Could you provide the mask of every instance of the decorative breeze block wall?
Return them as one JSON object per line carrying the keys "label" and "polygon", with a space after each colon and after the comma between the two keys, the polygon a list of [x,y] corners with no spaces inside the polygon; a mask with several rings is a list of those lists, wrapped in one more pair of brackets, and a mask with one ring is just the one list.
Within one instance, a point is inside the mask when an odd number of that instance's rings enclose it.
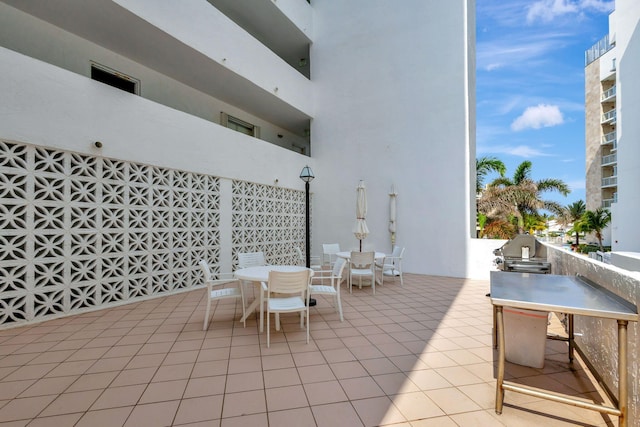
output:
{"label": "decorative breeze block wall", "polygon": [[233,197],[232,202],[232,243],[233,269],[237,268],[237,253],[263,251],[268,264],[301,264],[294,248],[299,247],[304,254],[305,248],[305,193],[301,191],[234,180],[232,184]]}
{"label": "decorative breeze block wall", "polygon": [[[10,142],[0,141],[0,328],[184,290],[198,284],[201,276],[196,262],[203,257],[217,270],[220,252],[220,181],[216,177]],[[262,237],[250,233],[266,229],[262,226],[249,232],[255,244],[275,240],[282,234],[292,239],[300,233],[282,231]],[[283,219],[274,222],[284,228]]]}

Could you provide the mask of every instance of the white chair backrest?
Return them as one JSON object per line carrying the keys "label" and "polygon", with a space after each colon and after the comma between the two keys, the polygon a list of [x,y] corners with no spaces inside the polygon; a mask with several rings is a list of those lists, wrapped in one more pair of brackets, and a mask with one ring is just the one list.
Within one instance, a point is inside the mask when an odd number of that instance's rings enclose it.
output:
{"label": "white chair backrest", "polygon": [[304,263],[306,260],[301,249],[299,247],[295,247],[296,252],[298,256],[299,261]]}
{"label": "white chair backrest", "polygon": [[202,271],[204,275],[205,282],[206,282],[212,279],[212,274],[210,269],[206,261],[204,260],[200,260],[199,263]]}
{"label": "white chair backrest", "polygon": [[363,252],[351,251],[351,265],[355,266],[359,269],[363,269],[372,268],[373,264],[374,264],[375,254],[374,252]]}
{"label": "white chair backrest", "polygon": [[252,252],[248,253],[238,253],[238,264],[239,268],[245,268],[257,266],[262,266],[266,265],[266,261],[263,252]]}
{"label": "white chair backrest", "polygon": [[394,246],[393,251],[391,255],[392,257],[401,258],[405,249],[404,247]]}
{"label": "white chair backrest", "polygon": [[309,287],[311,275],[311,271],[306,269],[298,272],[287,272],[269,271],[268,288],[269,293],[275,292],[276,293],[291,294],[305,292]]}
{"label": "white chair backrest", "polygon": [[335,277],[341,277],[345,266],[347,261],[343,258],[338,258],[335,263],[332,272],[332,276]]}

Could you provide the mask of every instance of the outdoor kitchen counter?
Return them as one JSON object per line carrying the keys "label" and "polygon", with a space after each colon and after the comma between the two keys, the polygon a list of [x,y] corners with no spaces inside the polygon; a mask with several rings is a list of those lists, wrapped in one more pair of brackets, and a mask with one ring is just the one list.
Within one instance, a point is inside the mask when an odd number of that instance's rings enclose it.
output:
{"label": "outdoor kitchen counter", "polygon": [[[629,321],[638,321],[637,307],[606,290],[580,277],[492,271],[490,279],[491,291],[490,295],[494,309],[497,332],[498,356],[498,366],[495,410],[499,415],[502,411],[505,389],[618,416],[620,426],[627,426],[626,413],[628,396],[627,373],[627,325]],[[569,324],[569,360],[573,360],[574,339],[573,334],[573,318],[574,314],[618,320],[618,362],[619,384],[618,407],[612,407],[586,402],[562,395],[510,382],[504,380],[505,356],[505,347],[503,306],[568,314]]]}

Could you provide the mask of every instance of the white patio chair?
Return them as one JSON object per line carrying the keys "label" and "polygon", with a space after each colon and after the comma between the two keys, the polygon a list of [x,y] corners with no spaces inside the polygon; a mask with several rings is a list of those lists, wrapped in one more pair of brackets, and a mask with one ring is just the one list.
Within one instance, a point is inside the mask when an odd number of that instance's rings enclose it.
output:
{"label": "white patio chair", "polygon": [[403,286],[402,265],[402,259],[405,249],[405,248],[395,245],[391,254],[390,255],[386,255],[381,263],[376,262],[376,269],[381,271],[381,277],[380,284],[383,285],[384,283],[384,276],[388,276],[395,277],[400,276],[401,286]]}
{"label": "white patio chair", "polygon": [[323,249],[322,264],[328,263],[332,268],[337,258],[336,253],[340,252],[340,247],[338,243],[332,244],[323,244]]}
{"label": "white patio chair", "polygon": [[[244,288],[241,282],[233,277],[232,273],[217,274],[215,278],[205,260],[200,260],[199,263],[204,276],[204,280],[207,287],[207,303],[203,326],[203,330],[207,331],[211,305],[212,301],[232,298],[235,299],[240,298],[242,303],[243,319],[245,314],[245,303]],[[224,287],[222,286],[233,284],[233,287]],[[246,319],[242,322],[246,328]]]}
{"label": "white patio chair", "polygon": [[250,252],[246,253],[240,252],[238,255],[238,268],[246,268],[256,266],[261,266],[268,265],[263,252]]}
{"label": "white patio chair", "polygon": [[350,257],[349,289],[352,294],[353,277],[359,277],[359,288],[362,289],[362,277],[369,277],[371,281],[371,285],[374,296],[375,294],[376,275],[375,272],[375,252],[364,252],[352,251]]}
{"label": "white patio chair", "polygon": [[[310,268],[314,270],[320,270],[322,267],[320,257],[318,256],[311,255],[310,258],[311,263]],[[299,263],[302,266],[306,266],[306,259],[302,251],[299,247],[295,247],[296,252],[298,257]]]}
{"label": "white patio chair", "polygon": [[[342,258],[338,258],[336,261],[332,270],[321,270],[315,271],[310,288],[311,290],[311,295],[330,295],[334,297],[334,305],[340,317],[340,321],[343,322],[343,315],[340,296],[340,291],[343,272],[346,264],[346,260]],[[322,280],[320,285],[314,285],[313,281],[318,279]],[[324,285],[325,280],[329,280],[329,285]]]}
{"label": "white patio chair", "polygon": [[269,274],[267,298],[267,347],[270,347],[270,314],[275,312],[276,330],[280,330],[280,324],[279,313],[300,312],[300,327],[302,327],[306,316],[306,332],[307,344],[309,341],[309,304],[311,277],[313,273],[312,270],[307,269],[297,272],[286,272],[270,271]]}

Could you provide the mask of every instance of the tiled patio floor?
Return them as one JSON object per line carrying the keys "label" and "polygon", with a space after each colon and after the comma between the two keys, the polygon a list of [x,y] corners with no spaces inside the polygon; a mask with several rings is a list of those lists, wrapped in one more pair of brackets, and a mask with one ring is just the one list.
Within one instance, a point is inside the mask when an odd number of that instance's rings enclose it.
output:
{"label": "tiled patio floor", "polygon": [[[496,353],[491,346],[492,315],[488,282],[405,274],[405,286],[389,281],[372,296],[370,287],[343,292],[344,322],[340,322],[329,301],[320,296],[311,314],[311,342],[306,344],[304,330],[300,330],[297,315],[283,316],[283,332],[273,331],[271,349],[266,348],[265,335],[258,332],[254,315],[245,328],[237,321],[241,309],[234,303],[218,304],[207,332],[202,331],[205,296],[201,290],[50,321],[34,326],[0,331],[0,426],[161,426],[178,425],[201,426],[365,426],[385,425],[408,426],[592,426],[617,425],[617,418],[508,392],[502,416],[494,413]],[[548,341],[545,368],[541,370],[508,363],[506,378],[600,400],[596,384],[578,362],[570,372],[564,342]]]}

